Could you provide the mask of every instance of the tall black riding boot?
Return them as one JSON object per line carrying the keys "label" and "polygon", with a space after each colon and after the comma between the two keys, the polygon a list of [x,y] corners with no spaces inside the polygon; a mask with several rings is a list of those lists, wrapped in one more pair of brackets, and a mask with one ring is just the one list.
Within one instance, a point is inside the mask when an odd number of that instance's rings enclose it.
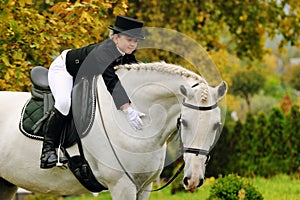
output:
{"label": "tall black riding boot", "polygon": [[51,112],[47,122],[46,121],[45,128],[45,134],[43,143],[42,154],[40,160],[41,160],[40,167],[44,169],[51,168],[55,166],[58,160],[58,159],[55,148],[57,147],[60,139],[60,136],[62,132],[63,126],[66,120],[66,116],[62,115],[58,110],[54,108]]}

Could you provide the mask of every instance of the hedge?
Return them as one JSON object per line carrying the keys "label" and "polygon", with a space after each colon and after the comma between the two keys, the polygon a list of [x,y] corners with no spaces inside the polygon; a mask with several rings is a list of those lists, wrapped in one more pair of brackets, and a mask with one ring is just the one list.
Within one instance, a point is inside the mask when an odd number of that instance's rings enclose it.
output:
{"label": "hedge", "polygon": [[212,158],[207,167],[206,176],[212,176],[216,177],[220,174],[224,175],[232,173],[236,173],[243,176],[255,176],[257,175],[267,177],[273,176],[280,173],[284,173],[291,174],[300,172],[300,157],[296,154],[300,152],[300,145],[299,141],[300,135],[300,115],[299,106],[295,105],[292,108],[290,113],[286,117],[279,108],[273,108],[269,116],[264,113],[255,114],[248,112],[245,122],[238,121],[234,122],[229,118],[227,119],[218,143],[212,153]]}

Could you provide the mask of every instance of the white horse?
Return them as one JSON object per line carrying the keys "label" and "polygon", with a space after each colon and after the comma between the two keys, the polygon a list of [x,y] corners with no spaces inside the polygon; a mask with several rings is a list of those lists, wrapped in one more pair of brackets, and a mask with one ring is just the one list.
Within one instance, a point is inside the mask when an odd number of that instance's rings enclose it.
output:
{"label": "white horse", "polygon": [[[131,128],[122,112],[116,109],[111,96],[107,91],[101,76],[98,77],[97,86],[97,99],[95,119],[89,134],[82,139],[83,150],[97,180],[110,191],[112,199],[141,200],[148,199],[152,188],[152,182],[158,178],[163,169],[168,138],[176,129],[177,118],[181,116],[180,121],[180,126],[183,149],[183,157],[185,162],[183,183],[186,190],[194,191],[204,180],[207,155],[214,142],[221,125],[221,112],[217,104],[224,96],[227,90],[227,83],[221,82],[217,87],[212,87],[200,76],[179,66],[163,63],[150,63],[119,66],[117,73],[130,97],[136,109],[146,114],[144,118],[144,129],[136,131]],[[65,195],[79,194],[88,192],[74,176],[68,168],[55,167],[51,169],[40,169],[39,161],[42,145],[41,141],[31,139],[23,135],[19,129],[19,123],[21,111],[27,100],[31,97],[30,93],[18,92],[2,92],[0,94],[0,187],[0,199],[5,200],[13,198],[18,186],[34,192]],[[78,154],[78,149],[76,144],[67,150],[73,155]]]}

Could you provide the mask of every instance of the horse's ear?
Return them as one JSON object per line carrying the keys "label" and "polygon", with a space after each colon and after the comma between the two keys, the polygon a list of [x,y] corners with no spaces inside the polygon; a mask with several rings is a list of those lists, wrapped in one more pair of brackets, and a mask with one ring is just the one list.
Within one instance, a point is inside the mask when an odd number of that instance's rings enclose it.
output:
{"label": "horse's ear", "polygon": [[180,90],[181,94],[189,99],[193,97],[193,94],[190,89],[187,89],[184,85],[180,85]]}
{"label": "horse's ear", "polygon": [[222,99],[227,92],[228,86],[226,82],[224,81],[222,81],[217,87],[217,99],[220,100]]}

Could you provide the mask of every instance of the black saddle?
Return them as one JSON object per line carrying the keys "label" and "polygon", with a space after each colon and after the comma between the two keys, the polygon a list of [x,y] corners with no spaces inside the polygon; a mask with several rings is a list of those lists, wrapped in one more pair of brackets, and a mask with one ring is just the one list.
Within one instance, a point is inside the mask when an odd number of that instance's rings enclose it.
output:
{"label": "black saddle", "polygon": [[[43,127],[45,122],[48,118],[51,110],[53,109],[54,103],[54,99],[49,86],[48,79],[48,69],[40,66],[32,68],[30,75],[31,80],[32,84],[31,89],[31,97],[26,103],[22,111],[19,127],[22,133],[26,136],[34,139],[43,140],[44,136]],[[72,125],[71,115],[66,118],[68,119],[66,124],[62,135],[64,136],[63,141],[64,141],[62,145],[67,148],[75,143],[76,138],[74,137],[76,133],[75,134],[71,131]]]}
{"label": "black saddle", "polygon": [[[107,189],[99,183],[94,176],[90,167],[84,156],[80,138],[81,138],[87,135],[93,122],[95,115],[95,105],[94,78],[91,82],[83,77],[73,88],[72,93],[72,110],[67,117],[67,121],[64,127],[60,142],[69,161],[68,162],[69,168],[84,187],[93,192],[98,192]],[[44,136],[43,127],[49,116],[55,102],[48,83],[48,69],[40,66],[32,68],[30,76],[32,84],[31,91],[31,98],[26,103],[22,111],[19,127],[22,133],[26,136],[34,139],[43,140]],[[80,155],[70,157],[66,149],[67,148],[75,144],[76,142],[78,144]]]}
{"label": "black saddle", "polygon": [[[53,108],[55,101],[51,92],[48,81],[48,69],[40,66],[32,68],[30,76],[32,84],[31,91],[31,98],[27,102],[23,108],[20,123],[20,129],[22,133],[31,138],[43,140],[44,135],[43,130],[44,122],[48,119],[50,112]],[[83,137],[88,134],[94,119],[95,111],[95,101],[94,88],[93,84],[90,84],[88,80],[83,78],[79,83],[74,86],[72,93],[72,104],[71,111],[67,117],[67,121],[62,135],[65,137],[61,139],[62,146],[66,148],[74,144],[77,136]]]}

